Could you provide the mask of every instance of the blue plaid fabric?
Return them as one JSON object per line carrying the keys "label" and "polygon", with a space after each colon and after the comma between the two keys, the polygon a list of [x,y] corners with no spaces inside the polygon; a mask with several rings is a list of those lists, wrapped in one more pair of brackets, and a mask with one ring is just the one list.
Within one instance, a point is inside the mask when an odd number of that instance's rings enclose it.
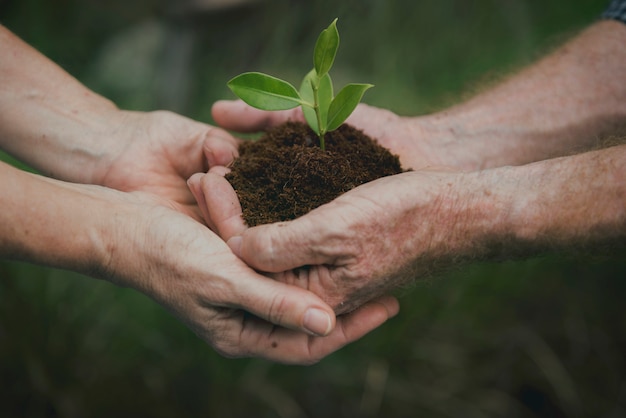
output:
{"label": "blue plaid fabric", "polygon": [[611,19],[618,20],[626,24],[626,0],[612,0],[608,8],[602,13],[602,18],[607,19]]}

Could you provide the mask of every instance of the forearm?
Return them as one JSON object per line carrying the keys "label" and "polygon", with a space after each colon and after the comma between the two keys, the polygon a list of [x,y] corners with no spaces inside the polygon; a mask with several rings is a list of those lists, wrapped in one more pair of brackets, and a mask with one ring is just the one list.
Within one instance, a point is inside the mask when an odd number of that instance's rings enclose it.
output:
{"label": "forearm", "polygon": [[595,24],[566,44],[532,66],[512,76],[500,84],[451,109],[414,120],[424,129],[423,138],[444,147],[447,158],[457,169],[472,170],[509,165],[518,165],[603,146],[608,137],[626,135],[626,51],[623,46],[626,42],[626,24],[614,21],[603,21]]}
{"label": "forearm", "polygon": [[508,223],[521,246],[528,245],[539,251],[558,251],[567,253],[604,254],[607,250],[620,251],[626,244],[626,144],[601,150],[529,165],[520,169],[516,177],[521,178],[524,189],[515,191],[516,195]]}
{"label": "forearm", "polygon": [[0,25],[0,147],[48,176],[75,182],[92,183],[94,164],[105,155],[104,145],[108,135],[116,129],[121,113],[111,102],[88,89],[58,66],[18,38],[5,28]]}
{"label": "forearm", "polygon": [[449,207],[457,209],[454,237],[460,252],[477,259],[507,259],[548,253],[604,255],[610,248],[612,252],[621,251],[626,244],[626,144],[567,157],[553,159],[518,167],[505,167],[468,174],[466,179],[457,183],[456,203]]}
{"label": "forearm", "polygon": [[[113,233],[114,217],[124,215],[116,212],[106,213],[110,205],[96,193],[93,186],[86,187],[57,181],[22,171],[0,162],[0,173],[2,191],[0,197],[0,257],[19,260],[90,274],[101,267],[108,256],[105,235]],[[111,223],[107,228],[106,222]]]}

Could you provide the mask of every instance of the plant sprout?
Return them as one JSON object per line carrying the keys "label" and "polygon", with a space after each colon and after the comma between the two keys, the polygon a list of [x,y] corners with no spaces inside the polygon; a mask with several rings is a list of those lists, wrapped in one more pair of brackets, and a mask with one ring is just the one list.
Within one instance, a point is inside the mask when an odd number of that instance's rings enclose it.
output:
{"label": "plant sprout", "polygon": [[333,64],[339,45],[339,36],[335,19],[328,28],[322,31],[316,42],[314,52],[314,68],[304,77],[299,92],[292,84],[278,78],[258,72],[249,72],[241,74],[228,82],[228,86],[238,97],[251,106],[263,110],[286,110],[301,106],[306,120],[310,127],[319,137],[321,150],[325,150],[324,136],[328,132],[336,129],[345,121],[358,105],[365,91],[374,86],[370,84],[360,84],[352,83],[347,85],[334,97],[332,81],[329,72]]}

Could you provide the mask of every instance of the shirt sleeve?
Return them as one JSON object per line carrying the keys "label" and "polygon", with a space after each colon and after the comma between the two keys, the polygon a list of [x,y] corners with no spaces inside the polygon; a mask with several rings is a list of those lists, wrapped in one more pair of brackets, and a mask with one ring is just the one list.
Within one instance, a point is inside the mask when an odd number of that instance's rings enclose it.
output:
{"label": "shirt sleeve", "polygon": [[601,17],[604,19],[611,19],[620,21],[626,24],[626,0],[612,0],[610,4],[606,10],[602,13]]}

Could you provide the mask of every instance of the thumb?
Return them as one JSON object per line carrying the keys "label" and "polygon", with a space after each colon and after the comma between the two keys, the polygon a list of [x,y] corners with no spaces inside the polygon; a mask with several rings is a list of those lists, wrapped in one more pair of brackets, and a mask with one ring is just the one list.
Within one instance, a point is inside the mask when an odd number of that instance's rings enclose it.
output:
{"label": "thumb", "polygon": [[222,128],[239,132],[258,132],[287,121],[289,120],[300,121],[304,120],[302,112],[299,108],[282,111],[265,111],[253,108],[240,100],[222,100],[214,103],[212,110],[212,116],[216,123]]}
{"label": "thumb", "polygon": [[257,226],[246,230],[240,235],[231,237],[227,242],[232,251],[247,264],[260,271],[276,273],[286,271],[307,265],[332,264],[336,262],[337,257],[332,255],[329,250],[323,251],[320,243],[326,243],[322,229],[324,224],[316,223],[309,215],[289,222],[277,223]]}
{"label": "thumb", "polygon": [[336,323],[336,318],[333,310],[316,295],[309,291],[299,287],[282,283],[254,273],[246,279],[238,280],[235,289],[232,307],[244,310],[276,325],[295,330],[302,331],[315,336],[326,336],[332,332]]}

